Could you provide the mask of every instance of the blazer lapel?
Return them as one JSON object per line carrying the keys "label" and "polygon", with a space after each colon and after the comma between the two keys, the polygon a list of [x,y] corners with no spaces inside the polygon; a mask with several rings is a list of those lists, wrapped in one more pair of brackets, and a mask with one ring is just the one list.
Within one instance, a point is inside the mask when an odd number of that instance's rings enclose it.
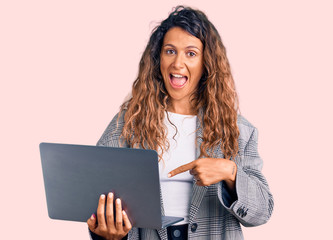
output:
{"label": "blazer lapel", "polygon": [[[208,186],[199,186],[197,185],[195,180],[193,178],[193,186],[191,202],[190,206],[189,217],[189,222],[190,224],[194,222],[196,218],[197,213],[203,198],[207,192]],[[201,120],[203,115],[202,110],[200,110],[198,115],[196,125],[197,132],[196,135],[197,140],[196,141],[196,159],[199,158],[200,154],[200,148],[202,141],[202,129],[200,125],[200,118]]]}
{"label": "blazer lapel", "polygon": [[159,236],[161,240],[167,240],[168,239],[167,234],[167,228],[164,228],[157,230]]}
{"label": "blazer lapel", "polygon": [[[167,234],[167,230],[166,228],[162,228],[162,229],[157,230],[159,236],[161,240],[166,240],[168,239]],[[161,215],[164,216],[165,216],[165,213],[163,204],[163,200],[161,190],[161,186],[160,189],[160,194],[161,210]]]}

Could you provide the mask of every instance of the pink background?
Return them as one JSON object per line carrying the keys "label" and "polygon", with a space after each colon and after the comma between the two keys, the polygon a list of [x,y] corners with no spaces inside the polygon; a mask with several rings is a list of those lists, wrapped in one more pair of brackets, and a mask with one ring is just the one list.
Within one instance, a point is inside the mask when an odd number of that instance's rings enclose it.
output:
{"label": "pink background", "polygon": [[173,6],[183,3],[203,10],[218,29],[226,46],[240,99],[241,113],[259,129],[259,151],[264,161],[264,171],[275,198],[275,208],[271,220],[265,225],[254,228],[243,228],[246,239],[326,239],[330,232],[332,213],[332,153],[332,98],[333,14],[331,1],[233,1],[147,1],[59,1],[13,1],[0,2],[0,43],[1,165],[1,239],[88,239],[87,226],[83,223],[49,220],[47,213],[38,144],[43,141],[94,145],[129,91],[138,71],[138,63],[153,27],[167,16]]}

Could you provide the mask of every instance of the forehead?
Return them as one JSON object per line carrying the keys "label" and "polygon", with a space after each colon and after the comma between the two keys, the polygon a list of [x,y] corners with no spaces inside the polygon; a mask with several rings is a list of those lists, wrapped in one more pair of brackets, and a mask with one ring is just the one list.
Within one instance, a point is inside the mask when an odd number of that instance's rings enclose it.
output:
{"label": "forehead", "polygon": [[170,44],[176,47],[181,48],[185,48],[191,46],[198,47],[196,48],[202,49],[203,45],[200,39],[192,35],[186,31],[179,27],[173,27],[165,34],[163,42],[163,46],[167,44]]}

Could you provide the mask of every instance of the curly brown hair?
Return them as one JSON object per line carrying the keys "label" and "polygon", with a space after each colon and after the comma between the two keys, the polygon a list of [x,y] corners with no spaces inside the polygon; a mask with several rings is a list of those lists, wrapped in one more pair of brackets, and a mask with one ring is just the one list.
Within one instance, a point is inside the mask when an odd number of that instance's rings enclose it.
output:
{"label": "curly brown hair", "polygon": [[122,138],[128,142],[131,147],[141,147],[145,149],[152,149],[158,151],[160,159],[169,146],[166,136],[166,129],[164,125],[164,118],[170,102],[170,99],[166,90],[160,70],[160,55],[164,37],[167,31],[173,27],[179,27],[200,39],[204,47],[204,72],[199,82],[197,91],[191,95],[191,102],[194,109],[197,113],[202,131],[202,143],[200,147],[200,157],[213,157],[213,150],[219,147],[224,154],[226,159],[234,158],[237,154],[238,150],[238,140],[239,132],[237,124],[238,99],[233,78],[231,72],[229,62],[226,55],[226,50],[223,44],[219,33],[203,12],[188,7],[177,6],[159,26],[155,27],[143,54],[139,64],[139,71],[137,79],[134,81],[132,89],[132,97],[127,101],[122,104],[120,112],[124,112],[124,119],[125,123],[122,132]]}

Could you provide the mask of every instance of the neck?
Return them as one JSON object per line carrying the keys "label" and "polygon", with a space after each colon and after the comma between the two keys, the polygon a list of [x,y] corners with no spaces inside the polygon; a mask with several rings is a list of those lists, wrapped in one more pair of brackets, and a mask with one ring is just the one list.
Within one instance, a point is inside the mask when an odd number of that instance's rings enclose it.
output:
{"label": "neck", "polygon": [[174,113],[186,115],[196,115],[196,109],[189,103],[191,102],[177,102],[173,101],[170,105],[167,110]]}

